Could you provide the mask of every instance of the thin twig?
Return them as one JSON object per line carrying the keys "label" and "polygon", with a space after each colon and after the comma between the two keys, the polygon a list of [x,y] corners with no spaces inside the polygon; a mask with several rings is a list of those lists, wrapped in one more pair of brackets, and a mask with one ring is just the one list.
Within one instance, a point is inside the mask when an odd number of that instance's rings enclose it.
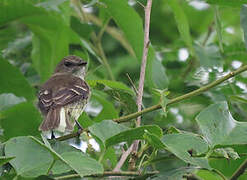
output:
{"label": "thin twig", "polygon": [[[142,176],[151,176],[156,174],[160,172],[157,171],[147,172],[143,174],[139,172],[127,171],[122,171],[116,172],[110,171],[106,171],[102,174],[94,174],[86,176],[83,177],[93,177],[97,178],[99,177],[116,176],[135,176],[133,177]],[[78,174],[69,174],[71,175],[67,175],[56,177],[54,177],[55,180],[68,179],[77,178],[75,177],[80,177],[80,175]]]}
{"label": "thin twig", "polygon": [[[143,51],[141,68],[140,73],[140,77],[138,91],[137,99],[136,103],[138,108],[138,112],[140,112],[142,109],[142,101],[144,84],[146,67],[147,61],[148,52],[150,40],[149,39],[150,20],[151,9],[152,5],[152,0],[148,0],[145,9],[144,7],[145,15],[145,19],[144,34],[144,38]],[[135,164],[137,156],[138,147],[139,143],[139,140],[135,140],[134,143],[133,148],[131,153],[132,155],[130,162],[129,169],[135,169]],[[139,127],[141,123],[141,116],[138,116],[137,119],[136,123],[136,127]]]}
{"label": "thin twig", "polygon": [[83,129],[83,130],[69,134],[62,136],[61,136],[55,139],[59,141],[64,141],[69,139],[73,139],[72,138],[80,136],[80,134],[82,134],[84,132],[88,132],[88,130],[87,129]]}
{"label": "thin twig", "polygon": [[136,95],[138,96],[138,93],[137,88],[136,88],[134,83],[128,73],[126,73],[126,75],[128,79],[131,84],[131,86],[132,86],[134,90]]}
{"label": "thin twig", "polygon": [[[167,106],[177,103],[190,98],[201,94],[206,91],[207,91],[216,86],[233,77],[247,70],[247,65],[244,65],[236,70],[231,72],[225,76],[213,82],[198,89],[191,92],[175,98],[169,100],[169,101],[167,104]],[[113,121],[120,123],[129,121],[139,116],[162,108],[163,107],[159,104],[157,104],[150,107],[143,109],[142,111],[133,113],[119,118],[113,119]],[[70,138],[66,138],[65,136],[60,137],[58,140],[64,140],[72,138],[78,136],[78,134],[76,133],[71,133],[73,134],[65,135]]]}
{"label": "thin twig", "polygon": [[[126,75],[131,84],[131,85],[133,88],[135,92],[136,96],[138,96],[138,92],[137,88],[136,88],[134,83],[128,73],[126,73]],[[142,104],[142,109],[146,108],[145,107],[143,103]]]}
{"label": "thin twig", "polygon": [[246,168],[247,168],[247,158],[238,168],[233,174],[230,179],[231,180],[237,180],[238,178],[239,177],[244,173]]}

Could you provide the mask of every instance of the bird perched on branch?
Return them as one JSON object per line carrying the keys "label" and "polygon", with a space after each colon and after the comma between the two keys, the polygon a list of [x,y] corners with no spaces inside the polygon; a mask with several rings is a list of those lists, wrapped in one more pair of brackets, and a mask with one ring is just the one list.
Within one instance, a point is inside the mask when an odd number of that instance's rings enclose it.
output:
{"label": "bird perched on branch", "polygon": [[53,74],[50,79],[45,82],[40,89],[38,96],[39,101],[38,106],[44,117],[43,121],[40,126],[38,130],[45,131],[51,131],[53,138],[54,136],[53,131],[63,132],[69,132],[73,131],[75,123],[81,128],[77,120],[84,110],[90,96],[90,90],[88,84],[84,80],[86,73],[86,68],[87,62],[76,56],[70,56],[64,57],[61,61],[57,66]]}

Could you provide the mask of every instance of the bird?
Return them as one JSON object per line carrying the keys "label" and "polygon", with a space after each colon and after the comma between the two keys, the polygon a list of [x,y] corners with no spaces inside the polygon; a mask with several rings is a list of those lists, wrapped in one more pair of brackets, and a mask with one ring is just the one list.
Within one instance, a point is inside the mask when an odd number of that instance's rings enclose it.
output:
{"label": "bird", "polygon": [[65,57],[60,61],[56,67],[54,72],[50,78],[42,85],[38,94],[38,106],[43,116],[43,120],[40,126],[39,125],[39,130],[43,132],[51,132],[51,137],[54,138],[54,132],[69,133],[73,131],[76,123],[79,129],[83,129],[78,122],[78,118],[83,112],[88,101],[90,97],[90,88],[84,79],[86,74],[86,68],[87,62],[81,59],[79,56],[70,55]]}

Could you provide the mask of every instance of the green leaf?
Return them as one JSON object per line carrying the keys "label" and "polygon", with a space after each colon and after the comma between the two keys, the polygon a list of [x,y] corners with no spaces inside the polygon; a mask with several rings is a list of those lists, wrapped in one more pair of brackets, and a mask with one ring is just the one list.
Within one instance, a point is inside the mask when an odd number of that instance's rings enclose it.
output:
{"label": "green leaf", "polygon": [[151,133],[157,136],[158,138],[162,137],[162,131],[159,126],[153,125],[145,125],[140,127],[131,129],[121,132],[120,133],[113,136],[107,139],[105,142],[106,147],[117,144],[121,142],[131,142],[134,140],[140,139],[144,139],[143,135],[147,132]]}
{"label": "green leaf", "polygon": [[11,160],[15,158],[16,157],[12,157],[0,156],[0,166],[1,166],[7,163]]}
{"label": "green leaf", "polygon": [[167,77],[165,69],[161,62],[155,56],[155,52],[153,47],[151,46],[149,47],[147,64],[146,73],[147,73],[146,78],[148,85],[149,89],[150,88],[164,89],[168,87],[169,81],[168,77]]}
{"label": "green leaf", "polygon": [[24,177],[38,177],[38,176],[47,174],[48,169],[51,164],[53,160],[52,156],[49,151],[48,151],[43,147],[42,147],[31,139],[30,137],[15,137],[6,142],[5,148],[5,152],[6,156],[14,156],[15,158],[10,161],[10,163],[14,168],[18,176],[19,175],[20,175]]}
{"label": "green leaf", "polygon": [[51,154],[53,156],[54,160],[61,160],[65,163],[67,163],[56,151],[51,148],[50,144],[46,143],[47,144],[42,143],[41,141],[36,138],[32,136],[28,137],[30,138],[42,147],[43,147],[48,150]]}
{"label": "green leaf", "polygon": [[[53,157],[53,162],[51,163],[54,163],[52,167],[52,169],[56,175],[56,173],[61,173],[70,171],[72,169],[73,171],[73,168],[70,163],[67,162],[59,153],[64,152],[67,152],[69,149],[67,146],[66,149],[61,149],[57,150],[58,149],[54,148],[59,152],[58,154],[50,145],[47,141],[46,144],[44,144],[39,140],[34,137],[31,136],[30,138],[42,147],[46,149]],[[59,146],[63,148],[65,147],[63,146]]]}
{"label": "green leaf", "polygon": [[91,133],[96,136],[105,144],[106,140],[113,136],[130,128],[124,126],[110,120],[104,120],[99,123],[96,123],[88,128]]}
{"label": "green leaf", "polygon": [[162,141],[170,152],[174,154],[179,158],[188,163],[202,167],[202,168],[211,169],[206,158],[202,157],[192,157],[189,151],[191,151],[197,155],[199,155],[208,151],[208,146],[206,142],[203,139],[196,135],[191,133],[177,133],[175,134],[169,134],[165,135],[162,139]]}
{"label": "green leaf", "polygon": [[139,16],[135,10],[128,5],[128,1],[118,0],[113,0],[115,1],[109,0],[102,0],[106,5],[106,7],[109,12],[118,26],[120,27],[124,34],[127,39],[131,45],[135,53],[138,60],[141,61],[142,57],[143,45],[143,37],[144,37],[142,20]]}
{"label": "green leaf", "polygon": [[[47,146],[39,141],[39,140],[33,137],[30,138],[32,139],[42,147],[46,148],[53,156],[54,160],[59,161],[60,164],[58,164],[59,166],[55,167],[56,174],[58,171],[62,172],[68,170],[70,168],[74,170],[82,177],[86,175],[88,175],[95,174],[95,173],[99,174],[103,173],[103,169],[102,165],[95,160],[89,157],[81,152],[70,151],[67,146],[66,150],[58,151],[63,152],[61,155],[59,154],[54,150],[51,147]],[[60,166],[63,165],[63,167]],[[68,151],[70,152],[65,152]],[[82,166],[85,165],[87,166]]]}
{"label": "green leaf", "polygon": [[174,14],[178,29],[181,36],[184,41],[188,47],[192,56],[194,56],[194,49],[192,43],[192,37],[191,39],[189,24],[186,16],[182,8],[177,0],[168,0],[168,3],[172,9]]}
{"label": "green leaf", "polygon": [[40,8],[34,7],[30,0],[10,0],[12,1],[7,0],[4,0],[0,1],[0,12],[1,10],[0,19],[0,26],[17,19],[21,19],[26,17],[29,16],[34,16],[39,15],[45,12],[42,8]]}
{"label": "green leaf", "polygon": [[88,175],[97,174],[102,174],[104,170],[102,165],[100,163],[84,154],[80,152],[65,152],[67,153],[63,153],[62,156],[73,168],[81,177]]}
{"label": "green leaf", "polygon": [[198,45],[195,46],[195,51],[199,59],[201,66],[204,66],[206,68],[212,68],[216,66],[218,67],[219,66],[223,63],[221,60],[221,56],[219,50],[219,48],[217,46],[213,45],[207,46],[205,47]]}
{"label": "green leaf", "polygon": [[202,178],[202,179],[213,180],[222,180],[222,177],[221,177],[217,174],[211,171],[206,170],[202,169],[201,169],[195,174],[198,176]]}
{"label": "green leaf", "polygon": [[156,89],[155,88],[153,92],[160,97],[160,103],[162,107],[163,112],[162,112],[165,117],[167,116],[167,112],[166,108],[169,101],[170,100],[166,97],[168,96],[170,92],[166,89],[162,90]]}
{"label": "green leaf", "polygon": [[247,139],[242,137],[244,137],[247,135],[247,123],[245,122],[238,122],[234,120],[228,108],[227,102],[219,102],[214,104],[213,104],[208,107],[199,113],[199,114],[196,118],[197,123],[198,123],[203,135],[206,139],[210,145],[211,147],[215,147],[217,145],[226,145],[241,144],[245,144],[247,143]]}
{"label": "green leaf", "polygon": [[57,153],[61,155],[62,154],[66,152],[73,152],[71,151],[78,152],[82,152],[78,149],[77,149],[74,147],[70,145],[66,142],[60,141],[54,141],[49,144],[51,144],[51,148]]}
{"label": "green leaf", "polygon": [[27,135],[38,135],[39,133],[38,128],[41,121],[41,117],[39,111],[35,108],[31,102],[27,102],[25,103],[21,103],[14,106],[6,110],[1,112],[0,115],[1,120],[0,122],[1,126],[4,130],[4,137],[7,139],[11,138],[11,137]]}
{"label": "green leaf", "polygon": [[26,101],[27,100],[23,97],[18,97],[13,94],[9,93],[3,93],[5,94],[1,94],[0,97],[0,111],[8,109],[10,107],[15,105]]}
{"label": "green leaf", "polygon": [[247,48],[247,7],[246,6],[242,6],[241,13],[240,11],[241,26],[244,32],[245,47]]}
{"label": "green leaf", "polygon": [[17,68],[12,65],[6,60],[2,59],[0,55],[0,94],[5,93],[12,93],[19,97],[24,97],[28,100],[33,100],[35,96],[34,94],[34,90],[30,85],[23,75],[21,73],[18,68]]}
{"label": "green leaf", "polygon": [[[78,152],[82,153],[81,151],[68,144],[67,142],[55,141],[50,143],[52,144],[51,145],[52,149],[62,157],[62,154],[66,152]],[[52,168],[52,173],[55,174],[62,174],[60,173],[68,172],[72,170],[72,169],[67,163],[69,162],[66,162],[66,163],[59,159],[57,160],[56,160]]]}
{"label": "green leaf", "polygon": [[[151,75],[152,79],[153,83],[154,83],[154,87],[160,89],[164,89],[168,87],[169,81],[168,77],[167,77],[165,69],[161,62],[155,58],[152,63],[152,77]],[[150,47],[150,51],[154,51],[151,49]],[[150,66],[147,67],[150,68]]]}
{"label": "green leaf", "polygon": [[[49,168],[55,160],[60,162],[61,164],[53,167],[56,173],[59,172],[63,172],[67,170],[73,169],[82,177],[85,175],[90,175],[94,173],[92,172],[99,173],[103,173],[103,169],[101,164],[100,164],[95,160],[85,155],[80,152],[70,151],[71,149],[67,147],[64,149],[59,149],[59,151],[63,153],[61,155],[54,151],[51,147],[44,144],[37,139],[33,137],[16,137],[18,138],[13,138],[9,140],[6,144],[5,148],[5,152],[7,156],[15,156],[16,158],[10,161],[11,165],[16,169],[18,175],[25,177],[36,177],[40,175],[44,175],[48,173]],[[83,166],[80,164],[87,164],[87,166]],[[65,147],[65,145],[62,146]]]}
{"label": "green leaf", "polygon": [[63,160],[57,159],[59,160],[56,160],[51,170],[53,174],[60,174],[69,172],[73,170],[73,168],[72,168],[67,164],[62,161]]}
{"label": "green leaf", "polygon": [[[16,26],[7,26],[9,27],[5,27],[0,30],[0,37],[1,35],[0,44],[0,49],[4,50],[6,47],[8,51],[9,49],[9,43],[14,41],[14,42],[19,40],[17,36],[18,32],[18,30],[14,27]],[[15,43],[14,44],[15,46]]]}

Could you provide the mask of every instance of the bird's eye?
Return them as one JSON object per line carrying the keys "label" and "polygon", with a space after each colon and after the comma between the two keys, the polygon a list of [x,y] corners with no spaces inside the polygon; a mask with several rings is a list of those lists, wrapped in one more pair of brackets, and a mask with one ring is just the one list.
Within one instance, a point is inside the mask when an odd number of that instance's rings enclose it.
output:
{"label": "bird's eye", "polygon": [[69,62],[65,62],[64,64],[66,67],[70,67],[73,66],[73,63]]}

